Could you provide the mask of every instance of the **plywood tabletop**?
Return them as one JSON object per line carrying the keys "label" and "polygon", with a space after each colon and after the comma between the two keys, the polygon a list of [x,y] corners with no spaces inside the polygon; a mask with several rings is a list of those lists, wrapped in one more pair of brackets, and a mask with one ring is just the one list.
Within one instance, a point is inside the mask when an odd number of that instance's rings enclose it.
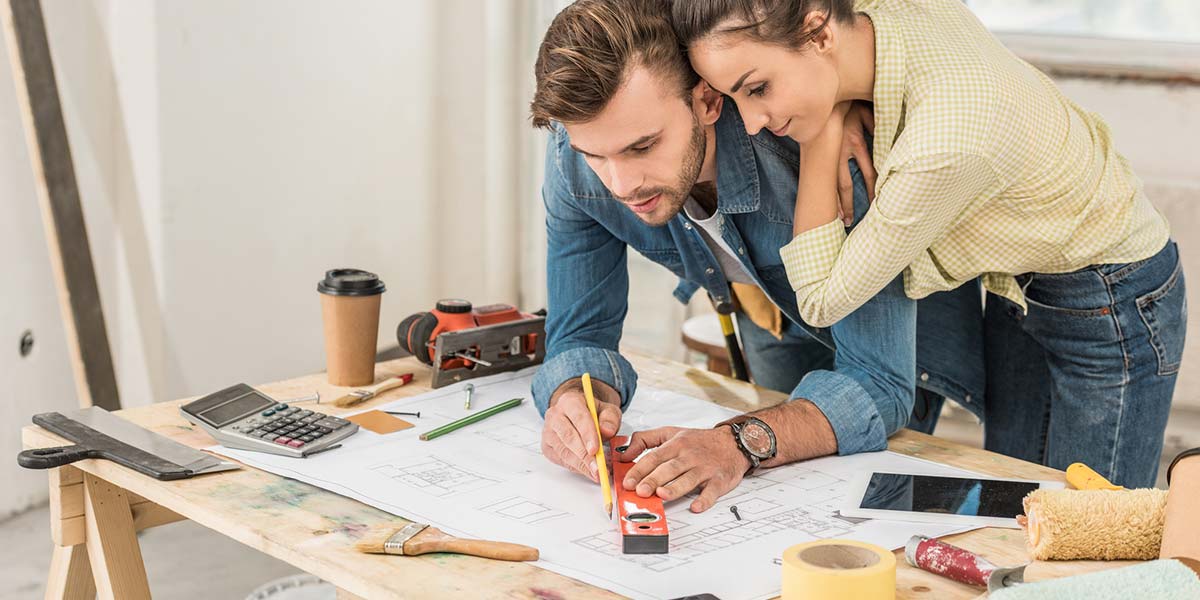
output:
{"label": "plywood tabletop", "polygon": [[[449,596],[550,599],[565,598],[614,598],[618,595],[528,564],[502,562],[449,554],[403,557],[360,554],[352,546],[369,527],[389,523],[402,527],[404,519],[319,488],[251,468],[171,482],[158,482],[106,460],[85,460],[75,466],[176,513],[320,577],[349,592],[365,598],[435,597]],[[786,400],[782,394],[663,359],[631,355],[642,384],[670,389],[744,411],[761,408]],[[1062,472],[906,430],[890,439],[890,450],[995,476],[1063,480]],[[119,415],[184,444],[201,449],[214,441],[179,415],[178,408],[187,399],[122,410]],[[980,553],[1001,566],[1028,562],[1021,531],[987,528],[947,538],[949,542]],[[898,554],[897,595],[902,598],[976,598],[983,591],[908,567]],[[413,383],[349,410],[308,403],[303,406],[337,415],[428,391],[431,370],[410,358],[378,364],[377,380],[407,372],[417,373]],[[323,400],[338,397],[348,389],[328,385],[322,373],[256,387],[276,398],[286,399],[320,392]],[[1062,562],[1033,564],[1027,572],[1027,580],[1065,576],[1125,564],[1113,563]],[[31,424],[22,431],[26,448],[63,444],[57,437]]]}

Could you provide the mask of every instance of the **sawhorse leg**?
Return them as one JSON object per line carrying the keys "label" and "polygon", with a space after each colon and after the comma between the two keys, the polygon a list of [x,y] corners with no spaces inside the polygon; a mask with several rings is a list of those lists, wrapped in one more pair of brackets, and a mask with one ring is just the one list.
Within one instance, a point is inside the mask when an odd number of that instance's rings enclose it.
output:
{"label": "sawhorse leg", "polygon": [[56,546],[53,553],[45,596],[46,600],[93,600],[96,596],[96,589],[85,543],[73,546]]}
{"label": "sawhorse leg", "polygon": [[84,478],[86,544],[90,565],[95,577],[98,594],[101,600],[150,600],[151,596],[144,564],[137,538],[128,495],[125,490],[106,481],[85,473]]}
{"label": "sawhorse leg", "polygon": [[91,598],[131,600],[150,599],[150,594],[145,569],[136,536],[138,530],[180,520],[180,516],[134,495],[119,487],[71,466],[50,470],[50,499],[51,535],[56,545],[48,580],[46,598]]}

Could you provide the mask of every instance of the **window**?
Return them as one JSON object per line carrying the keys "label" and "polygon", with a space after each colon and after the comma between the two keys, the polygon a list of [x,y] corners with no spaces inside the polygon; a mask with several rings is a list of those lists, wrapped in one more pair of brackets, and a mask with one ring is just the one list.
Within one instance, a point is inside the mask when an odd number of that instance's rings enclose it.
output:
{"label": "window", "polygon": [[1181,42],[1200,43],[1200,3],[1196,0],[966,0],[968,5],[990,29],[996,32],[1042,34],[1159,42]]}

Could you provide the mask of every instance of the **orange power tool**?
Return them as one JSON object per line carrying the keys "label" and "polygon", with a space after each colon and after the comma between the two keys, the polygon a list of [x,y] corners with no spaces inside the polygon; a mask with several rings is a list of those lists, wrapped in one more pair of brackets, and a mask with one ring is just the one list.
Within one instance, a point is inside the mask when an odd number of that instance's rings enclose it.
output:
{"label": "orange power tool", "polygon": [[476,307],[466,300],[446,299],[437,302],[434,311],[417,313],[404,319],[397,328],[397,336],[400,347],[414,355],[418,360],[433,367],[432,387],[437,388],[463,380],[515,370],[542,363],[545,353],[545,311],[530,314],[521,312],[511,305],[499,304]]}

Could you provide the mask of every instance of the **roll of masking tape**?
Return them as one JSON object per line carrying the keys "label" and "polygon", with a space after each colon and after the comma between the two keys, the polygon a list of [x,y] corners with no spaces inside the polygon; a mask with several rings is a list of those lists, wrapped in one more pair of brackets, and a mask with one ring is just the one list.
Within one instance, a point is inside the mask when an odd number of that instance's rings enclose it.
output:
{"label": "roll of masking tape", "polygon": [[782,568],[782,599],[787,600],[819,600],[853,598],[857,600],[890,600],[895,597],[896,563],[894,555],[886,549],[870,544],[849,540],[822,540],[789,547],[784,553]]}

